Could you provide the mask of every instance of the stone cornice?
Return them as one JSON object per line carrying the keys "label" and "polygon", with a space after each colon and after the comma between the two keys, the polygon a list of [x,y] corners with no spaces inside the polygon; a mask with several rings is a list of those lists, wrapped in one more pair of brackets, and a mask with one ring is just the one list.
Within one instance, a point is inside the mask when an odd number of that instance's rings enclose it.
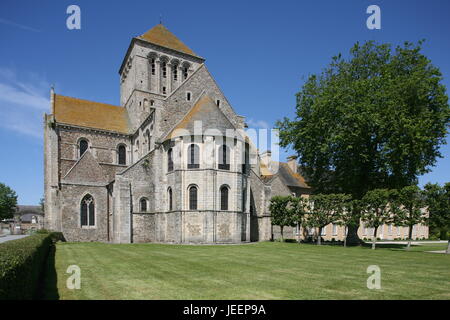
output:
{"label": "stone cornice", "polygon": [[98,134],[110,135],[114,135],[129,138],[133,135],[132,134],[128,134],[122,133],[116,131],[93,128],[88,127],[78,126],[72,124],[68,124],[59,122],[55,122],[55,125],[60,128],[72,130],[74,129],[82,131],[87,131],[92,132]]}
{"label": "stone cornice", "polygon": [[100,187],[106,187],[111,183],[92,183],[84,182],[86,183],[76,182],[70,182],[64,180],[64,179],[59,183],[62,185],[68,185],[83,186]]}
{"label": "stone cornice", "polygon": [[237,213],[238,214],[251,214],[248,212],[237,211],[227,210],[214,210],[202,209],[200,210],[182,210],[162,211],[145,212],[141,212],[137,211],[132,213],[133,214],[140,215],[138,214],[145,215],[168,214],[175,213],[199,213],[197,212],[206,213],[210,212],[212,213],[216,213],[233,214]]}
{"label": "stone cornice", "polygon": [[[153,92],[146,90],[139,89],[137,88],[133,88],[130,95],[129,96],[127,100],[123,106],[125,108],[127,108],[127,106],[131,98],[132,98],[135,91],[140,92],[147,94],[158,96],[162,97],[160,99],[165,101],[166,95],[161,94]],[[154,105],[153,107],[155,107]]]}
{"label": "stone cornice", "polygon": [[181,56],[187,59],[193,60],[199,63],[202,63],[206,60],[203,58],[198,56],[192,55],[185,53],[172,49],[166,47],[160,46],[151,42],[135,37],[133,37],[129,45],[126,53],[119,69],[119,75],[121,75],[126,62],[130,54],[135,43],[139,42],[137,43],[143,44],[147,46],[153,46],[158,50],[163,52],[166,51],[170,54],[177,55]]}

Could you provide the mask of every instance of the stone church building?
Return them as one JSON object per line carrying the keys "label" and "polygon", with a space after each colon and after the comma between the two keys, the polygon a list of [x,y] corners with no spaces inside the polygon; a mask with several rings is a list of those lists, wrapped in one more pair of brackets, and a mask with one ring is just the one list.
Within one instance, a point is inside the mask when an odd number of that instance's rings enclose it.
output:
{"label": "stone church building", "polygon": [[287,163],[272,162],[269,151],[260,155],[245,132],[246,126],[244,117],[237,115],[207,69],[204,58],[200,57],[163,26],[159,24],[141,36],[132,39],[119,70],[120,80],[120,106],[112,105],[59,95],[51,91],[51,114],[46,114],[44,123],[45,199],[45,228],[63,232],[67,241],[96,241],[122,243],[155,242],[180,243],[234,243],[269,240],[273,234],[268,207],[270,198],[274,195],[308,194],[310,189],[298,173],[295,157]]}

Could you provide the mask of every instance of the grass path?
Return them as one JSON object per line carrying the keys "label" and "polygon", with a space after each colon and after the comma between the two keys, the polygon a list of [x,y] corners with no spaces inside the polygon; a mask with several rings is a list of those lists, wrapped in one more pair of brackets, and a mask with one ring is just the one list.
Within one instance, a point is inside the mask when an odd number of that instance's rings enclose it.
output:
{"label": "grass path", "polygon": [[[450,299],[450,256],[422,252],[430,250],[443,250],[441,245],[430,245],[413,247],[411,252],[406,252],[397,246],[374,250],[360,247],[348,248],[290,243],[274,243],[266,242],[246,245],[200,246],[144,244],[57,243],[55,257],[56,279],[49,279],[46,290],[48,298],[57,296],[61,299]],[[69,290],[65,287],[69,275],[65,273],[68,266],[73,264],[81,267],[81,290]],[[366,271],[369,265],[378,265],[381,269],[381,290],[369,290],[366,286],[368,275]]]}

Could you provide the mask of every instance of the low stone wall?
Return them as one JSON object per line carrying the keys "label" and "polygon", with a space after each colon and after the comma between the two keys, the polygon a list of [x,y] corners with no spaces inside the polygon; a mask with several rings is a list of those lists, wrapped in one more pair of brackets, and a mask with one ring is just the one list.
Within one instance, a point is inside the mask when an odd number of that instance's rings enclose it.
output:
{"label": "low stone wall", "polygon": [[11,234],[11,230],[10,225],[9,223],[0,223],[0,236],[3,235],[7,235]]}

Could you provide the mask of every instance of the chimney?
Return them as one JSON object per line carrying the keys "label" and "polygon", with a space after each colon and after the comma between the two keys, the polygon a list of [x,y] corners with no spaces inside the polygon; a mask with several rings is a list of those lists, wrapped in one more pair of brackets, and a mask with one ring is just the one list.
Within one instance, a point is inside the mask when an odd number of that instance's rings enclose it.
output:
{"label": "chimney", "polygon": [[54,108],[55,100],[55,95],[54,86],[52,85],[50,89],[50,98],[51,112],[53,115],[54,117],[55,112]]}
{"label": "chimney", "polygon": [[297,156],[293,155],[294,156],[290,156],[287,158],[287,162],[290,169],[295,173],[297,173],[298,169],[297,160]]}
{"label": "chimney", "polygon": [[248,128],[248,126],[246,122],[245,121],[245,116],[238,115],[237,117],[238,119],[239,127],[243,129],[246,128]]}
{"label": "chimney", "polygon": [[266,151],[260,154],[261,163],[267,167],[268,168],[272,167],[271,166],[271,151],[269,150]]}

